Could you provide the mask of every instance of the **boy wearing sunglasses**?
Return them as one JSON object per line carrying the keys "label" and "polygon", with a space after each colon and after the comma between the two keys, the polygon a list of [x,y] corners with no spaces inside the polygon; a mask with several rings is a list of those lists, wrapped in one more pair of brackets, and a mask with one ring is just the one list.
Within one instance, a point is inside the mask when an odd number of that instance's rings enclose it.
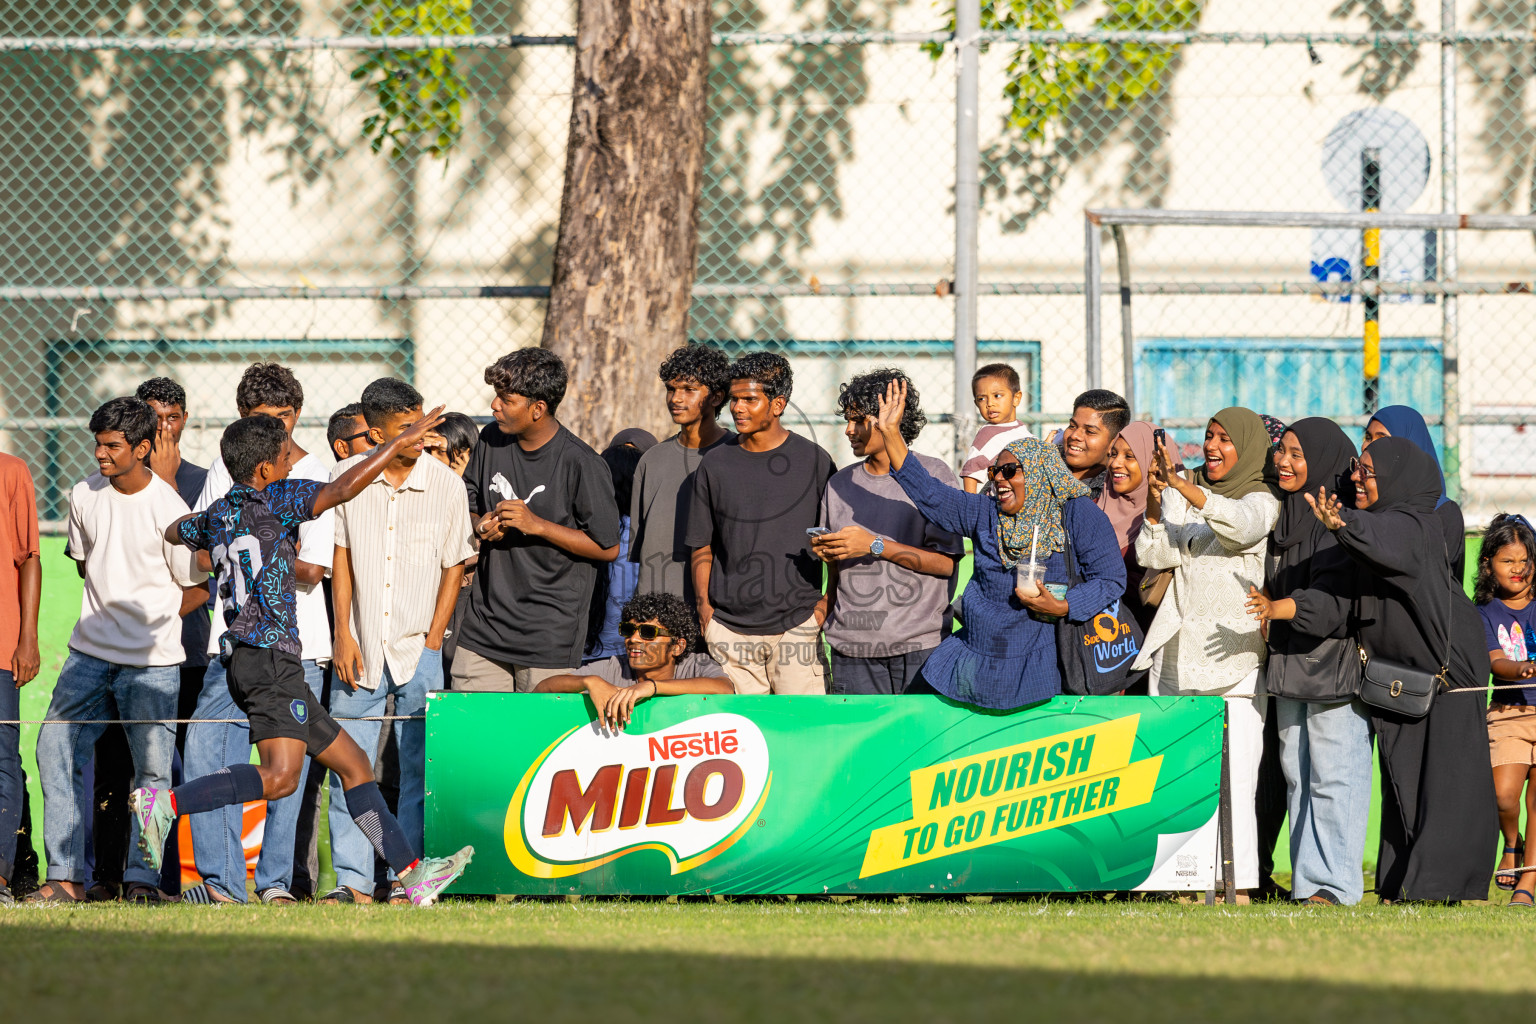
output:
{"label": "boy wearing sunglasses", "polygon": [[589,693],[601,724],[616,730],[627,726],[635,705],[652,697],[685,694],[728,694],[734,690],[721,665],[706,654],[688,653],[699,637],[696,619],[685,601],[671,593],[639,594],[623,606],[619,630],[624,639],[626,654],[588,663],[581,673],[552,676],[537,684],[535,693]]}

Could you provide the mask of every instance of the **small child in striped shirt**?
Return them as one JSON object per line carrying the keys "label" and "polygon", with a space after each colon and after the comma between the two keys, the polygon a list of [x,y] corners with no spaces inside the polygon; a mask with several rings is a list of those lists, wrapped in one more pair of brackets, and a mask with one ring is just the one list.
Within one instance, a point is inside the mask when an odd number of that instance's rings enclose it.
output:
{"label": "small child in striped shirt", "polygon": [[968,452],[960,472],[966,492],[978,493],[987,482],[986,470],[1001,451],[1014,441],[1035,436],[1015,418],[1023,396],[1017,371],[1007,363],[992,363],[979,368],[972,377],[973,399],[984,424],[978,432]]}

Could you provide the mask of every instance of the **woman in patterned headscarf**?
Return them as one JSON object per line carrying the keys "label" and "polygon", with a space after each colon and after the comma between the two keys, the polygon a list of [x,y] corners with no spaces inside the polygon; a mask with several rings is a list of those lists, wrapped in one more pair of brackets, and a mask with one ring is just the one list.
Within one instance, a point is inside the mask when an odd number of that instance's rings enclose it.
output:
{"label": "woman in patterned headscarf", "polygon": [[1263,741],[1265,699],[1258,697],[1267,645],[1257,623],[1244,609],[1249,587],[1263,587],[1269,535],[1281,511],[1268,431],[1257,412],[1232,406],[1209,420],[1203,445],[1206,462],[1189,482],[1172,471],[1172,455],[1159,445],[1144,524],[1136,541],[1135,552],[1146,570],[1174,569],[1173,581],[1158,610],[1135,668],[1151,668],[1150,692],[1154,695],[1237,695],[1227,701],[1233,811],[1236,886],[1240,891],[1258,886],[1259,857],[1255,799]]}
{"label": "woman in patterned headscarf", "polygon": [[[890,456],[891,474],[930,523],[972,539],[975,569],[963,597],[964,629],[945,639],[924,664],[918,689],[988,708],[1013,708],[1059,695],[1062,687],[1055,637],[1055,617],[1085,622],[1119,597],[1124,587],[1124,566],[1109,520],[1062,462],[1057,448],[1033,438],[1018,440],[1002,451],[988,470],[989,486],[975,495],[937,482],[909,452],[900,432],[906,385],[894,381],[881,401],[877,423]],[[1016,565],[1029,559],[1032,544],[1048,585],[1061,584],[1056,595],[1046,588],[1028,596],[1016,589]],[[1064,548],[1069,534],[1082,581],[1069,588]]]}

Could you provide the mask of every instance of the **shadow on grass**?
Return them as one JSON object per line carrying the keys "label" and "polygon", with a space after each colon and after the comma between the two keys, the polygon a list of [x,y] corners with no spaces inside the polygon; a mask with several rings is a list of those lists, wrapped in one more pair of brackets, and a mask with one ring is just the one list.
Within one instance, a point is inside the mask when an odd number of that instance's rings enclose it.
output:
{"label": "shadow on grass", "polygon": [[257,1019],[275,1024],[315,1020],[373,1024],[489,1018],[555,1024],[567,1021],[633,1022],[722,1020],[975,1021],[1014,1019],[1167,1022],[1178,1024],[1207,1020],[1276,1021],[1487,1021],[1529,1019],[1530,996],[1469,991],[1413,990],[1316,981],[1221,978],[1160,978],[1112,971],[952,965],[817,955],[765,957],[502,945],[484,919],[464,918],[460,941],[422,943],[362,937],[363,922],[334,940],[292,935],[241,935],[237,930],[180,934],[97,926],[85,915],[26,922],[20,911],[0,927],[0,1002],[10,1020],[55,1019],[154,1021]]}

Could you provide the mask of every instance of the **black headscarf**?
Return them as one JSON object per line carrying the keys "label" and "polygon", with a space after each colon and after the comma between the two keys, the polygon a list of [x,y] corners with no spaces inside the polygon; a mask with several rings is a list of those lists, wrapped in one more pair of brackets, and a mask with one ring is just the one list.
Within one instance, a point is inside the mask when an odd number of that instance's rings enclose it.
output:
{"label": "black headscarf", "polygon": [[1370,446],[1369,450],[1377,483],[1378,498],[1369,508],[1374,512],[1397,510],[1434,514],[1442,493],[1442,476],[1436,460],[1409,439],[1392,436],[1379,439]]}
{"label": "black headscarf", "polygon": [[1277,548],[1286,549],[1313,538],[1312,549],[1321,545],[1315,543],[1327,529],[1316,517],[1306,499],[1307,494],[1316,495],[1319,487],[1326,487],[1330,493],[1337,493],[1345,508],[1353,508],[1355,499],[1355,485],[1350,476],[1350,462],[1357,454],[1355,446],[1342,429],[1330,419],[1309,416],[1292,424],[1286,429],[1297,436],[1307,465],[1306,483],[1298,492],[1282,494],[1282,506],[1273,537]]}

